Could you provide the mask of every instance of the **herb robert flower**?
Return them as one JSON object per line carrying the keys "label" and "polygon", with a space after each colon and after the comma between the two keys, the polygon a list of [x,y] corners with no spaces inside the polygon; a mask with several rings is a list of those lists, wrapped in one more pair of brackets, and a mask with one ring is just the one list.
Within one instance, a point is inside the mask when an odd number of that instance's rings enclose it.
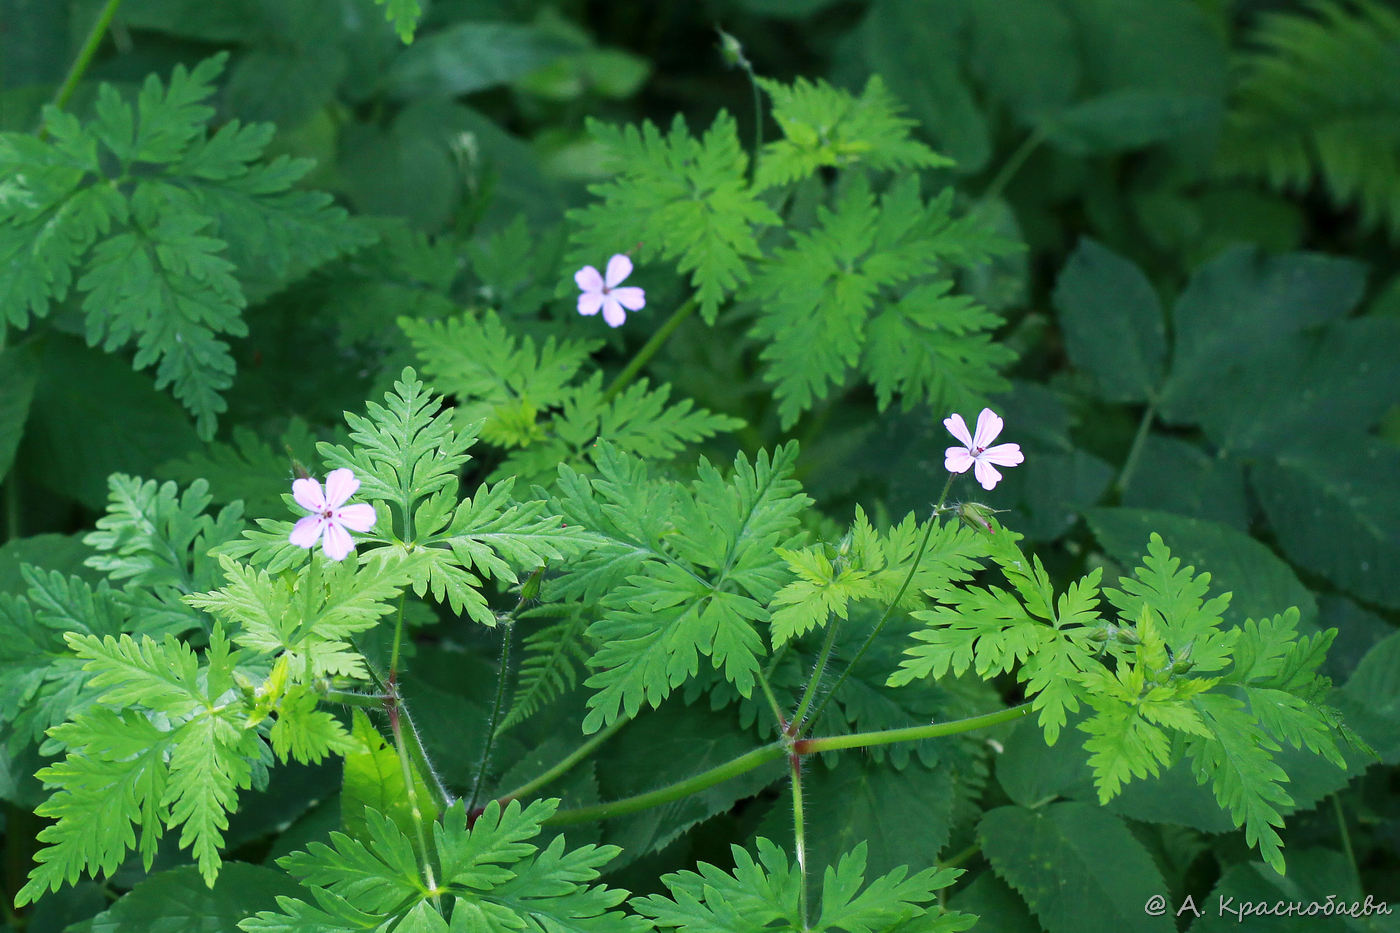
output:
{"label": "herb robert flower", "polygon": [[301,478],[293,481],[293,497],[299,505],[312,513],[297,522],[289,536],[291,543],[304,548],[312,548],[320,540],[325,554],[332,560],[339,561],[345,558],[355,545],[348,531],[365,532],[372,528],[378,517],[370,504],[359,503],[350,505],[343,504],[359,489],[360,483],[349,468],[340,468],[327,475],[324,493],[319,482],[311,478]]}
{"label": "herb robert flower", "polygon": [[645,306],[644,290],[639,287],[618,287],[631,273],[634,267],[631,261],[625,254],[614,254],[608,262],[605,277],[592,265],[585,266],[576,273],[574,278],[582,293],[578,300],[578,311],[581,315],[592,316],[602,310],[604,319],[609,326],[616,328],[625,323],[626,310],[637,311]]}
{"label": "herb robert flower", "polygon": [[1004,444],[989,446],[1003,430],[1003,419],[985,407],[978,416],[975,435],[970,434],[962,415],[953,414],[943,422],[947,429],[964,446],[947,448],[945,452],[945,468],[950,472],[960,474],[973,467],[976,480],[987,490],[992,490],[1003,476],[993,465],[1012,467],[1022,464],[1024,457],[1018,444]]}

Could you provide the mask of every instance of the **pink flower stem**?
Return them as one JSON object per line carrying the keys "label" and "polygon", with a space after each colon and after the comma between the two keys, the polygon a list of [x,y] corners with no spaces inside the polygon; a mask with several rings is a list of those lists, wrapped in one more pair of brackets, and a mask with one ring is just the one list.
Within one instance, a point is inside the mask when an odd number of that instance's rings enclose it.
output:
{"label": "pink flower stem", "polygon": [[698,298],[692,297],[676,310],[637,353],[624,369],[608,386],[603,397],[604,404],[612,400],[635,378],[642,368],[665,343],[684,320],[692,314],[698,306]]}
{"label": "pink flower stem", "polygon": [[[821,714],[873,643],[908,589],[915,575],[953,481],[958,474],[950,473],[926,526],[925,531],[907,574],[900,588],[855,655],[842,672],[835,683],[812,712],[805,722],[796,716],[788,728],[791,734],[796,735],[805,728],[808,732],[814,726]],[[816,676],[820,675],[825,662],[825,655],[819,662]],[[829,639],[823,650],[824,654],[828,654],[833,640]]]}

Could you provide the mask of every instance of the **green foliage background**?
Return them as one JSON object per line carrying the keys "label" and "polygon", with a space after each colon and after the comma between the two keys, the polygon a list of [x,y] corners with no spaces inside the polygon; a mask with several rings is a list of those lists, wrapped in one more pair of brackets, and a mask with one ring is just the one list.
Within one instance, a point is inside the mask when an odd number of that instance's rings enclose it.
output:
{"label": "green foliage background", "polygon": [[[323,674],[385,664],[394,594],[416,593],[403,692],[443,782],[472,801],[500,666],[497,622],[544,563],[543,601],[518,612],[521,649],[481,798],[527,783],[602,729],[604,750],[548,788],[567,811],[691,778],[773,737],[754,673],[798,696],[833,615],[843,619],[832,657],[855,663],[820,731],[838,735],[957,719],[1034,697],[1037,721],[807,761],[808,867],[830,929],[957,930],[971,913],[992,930],[1214,929],[1220,918],[1145,917],[1144,901],[1400,899],[1400,401],[1400,11],[1383,0],[722,0],[702,4],[520,0],[0,0],[0,702],[5,928],[32,931],[249,930],[340,929],[408,902],[404,929],[438,929],[414,873],[415,839],[395,756],[368,719],[315,712],[292,692],[235,713],[204,714],[257,650],[290,637],[269,619],[261,636],[228,607],[303,558],[283,543],[294,467],[352,466],[415,558],[376,551],[347,605],[308,608],[293,653]],[[732,929],[722,910],[696,907],[707,882],[751,924],[795,917],[792,809],[782,769],[770,764],[662,807],[568,828],[566,849],[539,800],[473,814],[447,808],[438,827],[459,887],[523,904],[506,875],[535,879],[583,929]],[[1117,760],[1113,703],[1081,707],[1046,686],[1101,648],[1074,626],[1100,582],[1124,619],[1155,592],[1202,653],[1236,654],[1215,706],[1214,745],[1167,698],[1140,758]],[[1028,458],[990,493],[959,485],[1023,538],[1015,555],[952,525],[914,588],[959,594],[894,618],[868,654],[860,637],[892,599],[945,475],[942,417],[989,402]],[[142,773],[142,730],[163,715],[200,740],[203,794],[145,798],[153,828],[42,863],[39,903],[14,909],[39,849],[65,836],[46,819],[101,810],[106,787],[84,784],[64,745]],[[615,332],[574,312],[573,270],[630,250],[648,305]],[[1340,743],[1293,704],[1300,695],[1340,711],[1354,740]],[[230,729],[278,704],[282,731],[263,745]],[[367,901],[349,878],[368,863],[399,885]],[[1156,645],[1113,646],[1119,672],[1147,670]],[[624,389],[612,380],[654,335],[666,342]],[[45,766],[79,789],[48,801],[34,773]],[[106,23],[90,63],[73,73],[94,22]],[[122,693],[118,669],[149,674],[144,692]],[[108,876],[64,886],[84,863]],[[1230,785],[1225,758],[1257,778]],[[1332,929],[1294,917],[1269,929]],[[970,605],[996,626],[959,623]]]}

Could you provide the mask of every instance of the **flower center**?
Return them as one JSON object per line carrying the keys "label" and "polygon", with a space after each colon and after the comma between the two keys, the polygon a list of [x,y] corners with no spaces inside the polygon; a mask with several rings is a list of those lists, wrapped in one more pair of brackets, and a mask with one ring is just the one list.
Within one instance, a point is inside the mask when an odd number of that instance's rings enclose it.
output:
{"label": "flower center", "polygon": [[322,513],[322,517],[327,520],[333,519],[333,509],[327,507]]}

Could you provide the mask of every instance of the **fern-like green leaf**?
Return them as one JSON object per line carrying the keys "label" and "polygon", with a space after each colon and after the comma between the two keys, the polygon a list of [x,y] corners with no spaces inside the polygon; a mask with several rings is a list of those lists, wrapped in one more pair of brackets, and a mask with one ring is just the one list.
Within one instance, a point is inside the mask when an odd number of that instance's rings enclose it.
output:
{"label": "fern-like green leaf", "polygon": [[1363,226],[1387,228],[1392,238],[1400,237],[1400,83],[1394,79],[1400,66],[1400,14],[1376,0],[1310,0],[1305,11],[1264,14],[1253,34],[1253,49],[1241,56],[1241,72],[1219,156],[1219,170],[1225,174],[1258,177],[1275,187],[1305,192],[1319,179],[1335,205],[1357,207]]}
{"label": "fern-like green leaf", "polygon": [[791,544],[797,514],[810,502],[790,476],[798,450],[792,443],[751,463],[740,454],[730,479],[702,459],[697,480],[689,487],[650,478],[641,463],[604,444],[599,444],[599,476],[589,481],[563,467],[556,507],[566,520],[600,536],[594,548],[567,567],[554,593],[601,598],[605,614],[588,628],[588,638],[600,647],[589,663],[598,670],[586,683],[595,689],[584,728],[591,733],[625,712],[633,716],[645,701],[654,706],[698,671],[699,656],[704,655],[746,696],[752,688],[764,647],[755,625],[770,618],[766,606],[785,579],[782,560],[774,548]]}
{"label": "fern-like green leaf", "polygon": [[541,822],[553,813],[558,801],[535,801],[524,808],[515,800],[503,808],[494,800],[468,830],[464,804],[456,803],[433,828],[433,842],[442,871],[433,888],[423,876],[410,839],[392,822],[374,810],[366,810],[368,838],[363,842],[337,832],[331,834],[331,845],[312,843],[307,850],[283,857],[278,863],[304,883],[317,903],[280,897],[278,912],[263,911],[239,924],[244,933],[300,933],[354,929],[391,929],[445,933],[449,928],[443,913],[450,912],[454,930],[566,930],[581,933],[642,933],[650,927],[643,919],[614,910],[627,893],[595,883],[602,868],[620,852],[615,846],[588,846],[568,851],[561,836],[541,850],[532,840],[539,834]]}
{"label": "fern-like green leaf", "polygon": [[953,869],[927,869],[909,876],[904,867],[866,883],[866,847],[863,842],[823,873],[819,911],[806,923],[799,889],[804,882],[802,870],[774,843],[763,837],[756,839],[757,859],[741,846],[731,846],[735,867],[731,873],[704,861],[697,865],[697,871],[683,871],[662,876],[670,895],[654,894],[633,900],[637,911],[655,920],[658,928],[683,930],[687,933],[759,933],[763,931],[849,931],[853,933],[893,933],[915,930],[942,933],[965,930],[977,922],[974,916],[946,910],[937,905],[938,891],[952,884],[961,871]]}
{"label": "fern-like green leaf", "polygon": [[523,657],[521,661],[511,709],[502,722],[501,729],[508,729],[528,718],[575,687],[590,655],[585,636],[587,622],[579,605],[572,603],[543,606],[521,613],[517,626],[535,618],[558,619],[525,636],[522,643]]}
{"label": "fern-like green leaf", "polygon": [[1011,351],[990,341],[990,330],[1001,322],[995,315],[964,298],[950,295],[950,268],[986,260],[1010,245],[982,232],[970,221],[951,218],[951,190],[925,205],[918,193],[918,177],[907,175],[877,201],[864,175],[855,174],[832,209],[820,208],[816,230],[795,234],[793,246],[775,253],[744,293],[759,313],[752,334],[762,345],[766,380],[773,384],[783,425],[791,425],[814,401],[845,385],[849,369],[858,368],[874,383],[882,409],[898,395],[905,409],[927,402],[936,412],[966,406],[1005,386],[998,370],[1012,359]]}
{"label": "fern-like green leaf", "polygon": [[760,255],[756,235],[760,227],[780,224],[780,219],[756,194],[747,177],[748,158],[741,148],[734,119],[723,111],[700,140],[691,135],[679,115],[666,135],[651,123],[619,129],[592,120],[588,130],[617,162],[620,179],[589,188],[601,201],[567,215],[575,225],[572,259],[579,265],[599,263],[599,257],[640,247],[642,259],[658,257],[678,263],[680,270],[690,275],[703,318],[713,324],[721,301],[749,279],[749,262]]}
{"label": "fern-like green leaf", "polygon": [[902,170],[945,167],[955,164],[909,136],[916,122],[902,115],[900,107],[878,76],[871,76],[859,97],[819,80],[815,84],[799,78],[791,85],[760,77],[758,84],[772,99],[772,115],[785,137],[766,146],[756,172],[755,187],[760,190],[808,177],[821,168],[841,168],[859,164],[877,170]]}
{"label": "fern-like green leaf", "polygon": [[230,123],[211,136],[206,128],[215,111],[207,103],[227,56],[217,55],[189,70],[177,65],[167,84],[149,76],[132,106],[110,84],[98,87],[94,119],[87,124],[51,106],[44,111],[46,138],[0,133],[0,264],[0,318],[20,328],[66,298],[74,284],[83,294],[87,342],[111,350],[135,344],[135,368],[155,367],[157,388],[169,387],[196,419],[201,436],[212,437],[216,417],[226,406],[220,394],[232,384],[234,363],[224,338],[247,333],[240,313],[247,300],[235,270],[266,268],[271,289],[331,257],[368,242],[368,234],[321,194],[292,191],[291,186],[311,168],[308,160],[260,161],[274,128]]}

